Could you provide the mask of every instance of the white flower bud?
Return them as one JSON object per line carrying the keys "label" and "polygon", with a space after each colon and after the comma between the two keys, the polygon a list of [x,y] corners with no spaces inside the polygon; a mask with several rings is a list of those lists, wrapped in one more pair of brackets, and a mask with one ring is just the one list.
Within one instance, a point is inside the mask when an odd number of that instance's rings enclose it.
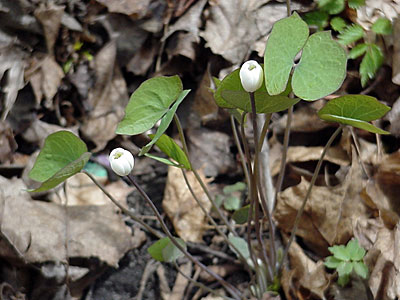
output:
{"label": "white flower bud", "polygon": [[255,61],[254,60],[250,60],[246,62],[241,66],[240,73],[239,72],[241,82],[244,89],[248,92],[254,92],[261,87],[261,86],[263,82],[263,70],[261,66]]}
{"label": "white flower bud", "polygon": [[124,176],[128,175],[132,171],[134,164],[134,158],[132,154],[128,151],[122,148],[115,148],[110,154],[109,159],[111,167],[114,172],[120,176]]}

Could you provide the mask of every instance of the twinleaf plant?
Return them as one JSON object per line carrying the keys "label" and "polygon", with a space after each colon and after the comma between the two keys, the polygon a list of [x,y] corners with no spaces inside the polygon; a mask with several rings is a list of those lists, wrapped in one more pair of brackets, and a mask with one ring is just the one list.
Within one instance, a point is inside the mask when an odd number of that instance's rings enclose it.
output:
{"label": "twinleaf plant", "polygon": [[349,282],[351,273],[354,271],[357,275],[364,279],[368,278],[368,269],[363,260],[366,253],[365,249],[360,246],[357,239],[353,239],[348,242],[346,246],[342,245],[337,245],[328,248],[333,255],[326,258],[325,262],[325,266],[331,269],[335,269],[338,273],[338,282],[341,286],[345,286]]}
{"label": "twinleaf plant", "polygon": [[[191,90],[184,90],[181,79],[177,76],[161,76],[146,80],[133,93],[125,109],[125,115],[117,127],[116,133],[123,135],[145,134],[150,129],[154,128],[155,134],[148,134],[149,141],[141,150],[138,156],[145,155],[169,166],[180,169],[190,192],[209,222],[241,262],[251,278],[249,289],[253,298],[262,299],[267,291],[279,290],[279,280],[286,261],[288,250],[295,237],[297,228],[306,203],[310,196],[327,150],[345,126],[351,126],[374,133],[383,134],[389,133],[369,123],[382,117],[390,109],[373,97],[364,95],[343,95],[327,102],[317,114],[323,120],[337,123],[337,128],[327,143],[315,168],[307,193],[297,214],[291,236],[284,249],[277,249],[275,239],[275,224],[271,216],[274,208],[273,202],[284,178],[285,160],[291,125],[289,117],[285,132],[281,171],[275,188],[276,192],[272,200],[267,192],[270,188],[261,179],[260,152],[266,140],[272,113],[288,110],[288,116],[292,114],[294,105],[302,101],[315,101],[333,93],[339,89],[346,75],[347,55],[341,45],[333,39],[330,32],[324,31],[310,34],[308,26],[296,12],[275,23],[265,48],[264,65],[253,60],[247,62],[221,80],[215,79],[216,88],[214,92],[215,101],[222,108],[229,109],[233,136],[238,149],[246,183],[239,183],[224,188],[223,205],[208,190],[207,185],[192,164],[183,128],[176,111]],[[246,294],[206,266],[190,253],[185,242],[171,232],[153,202],[131,174],[134,163],[132,154],[121,148],[114,149],[110,155],[110,167],[115,173],[125,177],[139,192],[159,221],[163,234],[155,230],[112,197],[96,180],[85,166],[91,156],[84,142],[72,132],[60,131],[48,136],[29,176],[41,184],[38,188],[31,190],[36,192],[49,190],[64,182],[69,177],[79,172],[85,173],[121,210],[158,239],[148,250],[151,256],[158,261],[173,263],[180,270],[176,262],[182,255],[214,278],[230,294],[225,299],[243,300]],[[332,267],[336,262],[339,275],[343,278],[353,269],[360,274],[363,266],[353,241],[345,249],[332,247],[334,256],[328,260]],[[187,177],[187,172],[192,172],[213,207],[213,216],[203,205]],[[173,121],[179,135],[179,143],[165,133]],[[231,196],[234,191],[243,191],[246,187],[248,193],[244,204]],[[246,235],[239,236],[235,223],[247,225]],[[249,119],[252,123],[253,133],[251,137],[246,135],[245,127]],[[320,6],[330,11],[336,11],[333,6],[324,6],[334,2],[320,0]],[[257,114],[265,115],[265,120],[259,132]],[[219,294],[198,282],[191,282],[214,294]],[[268,228],[268,248],[264,239],[264,228]],[[349,256],[338,256],[340,251],[347,251]],[[254,143],[254,152],[249,145],[250,138]],[[154,147],[158,148],[158,154],[150,150]],[[254,231],[257,240],[252,241]],[[338,0],[333,3],[342,3]]]}

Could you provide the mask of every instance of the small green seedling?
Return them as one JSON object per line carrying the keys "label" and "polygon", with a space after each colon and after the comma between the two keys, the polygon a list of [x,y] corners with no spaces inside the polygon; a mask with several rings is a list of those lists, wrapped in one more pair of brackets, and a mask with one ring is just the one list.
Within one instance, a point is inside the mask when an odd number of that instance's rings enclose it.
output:
{"label": "small green seedling", "polygon": [[246,188],[246,184],[242,182],[237,182],[236,184],[224,186],[223,193],[222,195],[217,195],[216,200],[217,204],[219,204],[219,205],[223,203],[225,209],[228,210],[234,211],[238,210],[241,206],[241,202],[242,202],[238,194],[238,193],[242,194],[245,190]]}
{"label": "small green seedling", "polygon": [[344,286],[349,282],[350,275],[354,269],[356,274],[365,279],[367,278],[368,274],[368,267],[364,264],[363,259],[366,253],[365,249],[361,247],[356,239],[351,239],[346,246],[342,245],[337,245],[328,248],[333,255],[326,258],[325,262],[325,266],[331,269],[336,269],[339,275],[338,282],[339,285]]}

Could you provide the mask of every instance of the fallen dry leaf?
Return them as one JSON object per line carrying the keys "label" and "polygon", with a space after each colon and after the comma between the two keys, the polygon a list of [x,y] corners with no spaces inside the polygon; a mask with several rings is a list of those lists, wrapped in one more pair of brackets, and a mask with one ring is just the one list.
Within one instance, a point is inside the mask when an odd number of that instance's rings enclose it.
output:
{"label": "fallen dry leaf", "polygon": [[[206,40],[206,46],[210,48],[213,53],[221,55],[227,60],[234,64],[239,64],[244,60],[250,49],[256,49],[261,47],[254,44],[262,37],[265,37],[277,20],[286,17],[286,8],[285,4],[264,5],[267,1],[219,0],[211,3],[204,31],[200,32],[200,36]],[[265,48],[265,39],[261,42]],[[296,4],[293,9],[299,8]]]}
{"label": "fallen dry leaf", "polygon": [[211,130],[204,127],[199,128],[189,128],[187,133],[188,139],[188,143],[193,164],[194,169],[203,169],[205,176],[212,177],[223,174],[235,173],[238,167],[235,162],[230,148],[232,144],[231,138],[225,133]]}
{"label": "fallen dry leaf", "polygon": [[[291,246],[289,250],[290,266],[290,270],[284,270],[285,274],[281,281],[284,288],[285,294],[288,299],[292,299],[290,295],[295,294],[301,294],[303,299],[307,299],[311,295],[318,297],[317,299],[324,299],[324,293],[330,282],[330,276],[326,273],[323,261],[315,262],[306,255],[303,250],[295,241]],[[289,278],[289,281],[285,280]]]}
{"label": "fallen dry leaf", "polygon": [[89,93],[88,102],[92,109],[88,118],[85,118],[84,123],[81,128],[83,135],[93,141],[96,145],[95,152],[104,149],[108,141],[112,139],[116,136],[115,132],[118,122],[122,119],[124,107],[127,103],[128,99],[126,83],[117,65],[115,65],[116,53],[116,46],[115,41],[111,41],[101,49],[94,59],[96,82],[94,86]]}
{"label": "fallen dry leaf", "polygon": [[[357,161],[354,150],[352,165],[343,183],[337,186],[330,188],[323,186],[314,186],[310,197],[307,203],[297,231],[297,235],[302,237],[307,244],[311,244],[316,253],[324,256],[329,254],[326,247],[336,244],[344,244],[353,236],[352,219],[367,218],[367,208],[361,199],[360,193],[365,184],[361,178],[361,169]],[[279,194],[276,210],[274,215],[279,227],[286,232],[291,232],[295,217],[309,187],[309,183],[303,178],[298,185],[288,188]]]}
{"label": "fallen dry leaf", "polygon": [[[15,179],[9,180],[0,176],[0,209],[0,227],[2,234],[6,235],[14,247],[19,250],[25,260],[30,263],[59,262],[65,261],[67,257],[91,258],[95,257],[111,266],[118,267],[118,262],[127,251],[131,249],[134,243],[130,229],[125,224],[119,215],[115,214],[114,205],[92,206],[75,206],[66,208],[57,204],[31,200],[24,184],[21,179]],[[68,254],[65,246],[67,217],[68,219]]]}
{"label": "fallen dry leaf", "polygon": [[64,13],[65,6],[60,6],[54,5],[51,1],[48,6],[42,5],[35,10],[34,13],[35,16],[42,25],[45,37],[48,53],[48,54],[52,55],[54,51],[54,45],[56,41],[61,23],[62,17]]}
{"label": "fallen dry leaf", "polygon": [[133,15],[140,18],[143,17],[146,12],[150,2],[150,0],[143,0],[139,1],[133,0],[95,0],[98,2],[107,7],[110,12],[119,13],[127,15]]}
{"label": "fallen dry leaf", "polygon": [[[186,185],[181,169],[174,167],[169,167],[167,180],[162,204],[164,210],[172,222],[176,231],[181,238],[186,241],[197,242],[202,242],[202,237],[205,230],[205,226],[206,222],[204,213],[195,200]],[[211,204],[194,175],[190,172],[186,172],[188,180],[191,185],[194,192],[202,204],[206,211],[210,212]],[[207,181],[202,174],[203,181],[207,182]]]}
{"label": "fallen dry leaf", "polygon": [[[62,192],[57,195],[52,194],[51,199],[53,202],[61,204],[67,203],[68,206],[76,206],[99,205],[107,205],[111,204],[109,199],[92,181],[86,174],[78,173],[66,181],[66,187],[68,199],[66,201],[64,192]],[[119,202],[126,207],[126,198],[135,189],[121,180],[104,185],[107,180],[107,177],[99,178],[95,177],[113,197]],[[114,210],[118,210],[116,206]]]}

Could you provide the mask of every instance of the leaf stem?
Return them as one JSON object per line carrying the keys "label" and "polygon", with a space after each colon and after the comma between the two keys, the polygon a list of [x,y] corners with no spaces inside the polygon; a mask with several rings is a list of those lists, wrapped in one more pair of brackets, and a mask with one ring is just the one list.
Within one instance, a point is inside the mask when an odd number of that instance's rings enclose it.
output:
{"label": "leaf stem", "polygon": [[163,238],[164,236],[163,234],[157,231],[147,224],[126,208],[119,203],[102,185],[98,182],[94,176],[85,170],[82,170],[82,173],[86,174],[101,191],[110,199],[113,204],[117,206],[120,210],[142,226],[149,232],[153,235],[158,238]]}
{"label": "leaf stem", "polygon": [[134,179],[131,175],[126,176],[129,180],[136,188],[145,200],[150,207],[160,223],[163,230],[168,237],[175,246],[193,263],[200,267],[204,271],[214,278],[236,299],[241,300],[241,292],[235,287],[226,281],[220,276],[208,268],[193,256],[184,248],[177,242],[176,238],[172,235],[154,204],[146,193]]}
{"label": "leaf stem", "polygon": [[297,213],[288,243],[285,248],[281,263],[279,269],[278,274],[281,274],[291,245],[294,239],[306,204],[311,194],[312,189],[318,176],[321,167],[326,153],[329,148],[335,139],[341,131],[344,125],[340,125],[335,131],[330,138],[324,148],[322,152],[316,167],[306,194],[304,198],[301,206]]}
{"label": "leaf stem", "polygon": [[189,161],[196,179],[199,183],[216,212],[228,229],[233,235],[237,236],[236,232],[232,226],[228,221],[221,211],[220,209],[211,195],[207,187],[199,174],[196,169],[193,168],[191,162],[187,145],[182,126],[178,117],[176,113],[174,116],[174,120],[176,124],[181,142],[182,142],[183,151],[184,151]]}

